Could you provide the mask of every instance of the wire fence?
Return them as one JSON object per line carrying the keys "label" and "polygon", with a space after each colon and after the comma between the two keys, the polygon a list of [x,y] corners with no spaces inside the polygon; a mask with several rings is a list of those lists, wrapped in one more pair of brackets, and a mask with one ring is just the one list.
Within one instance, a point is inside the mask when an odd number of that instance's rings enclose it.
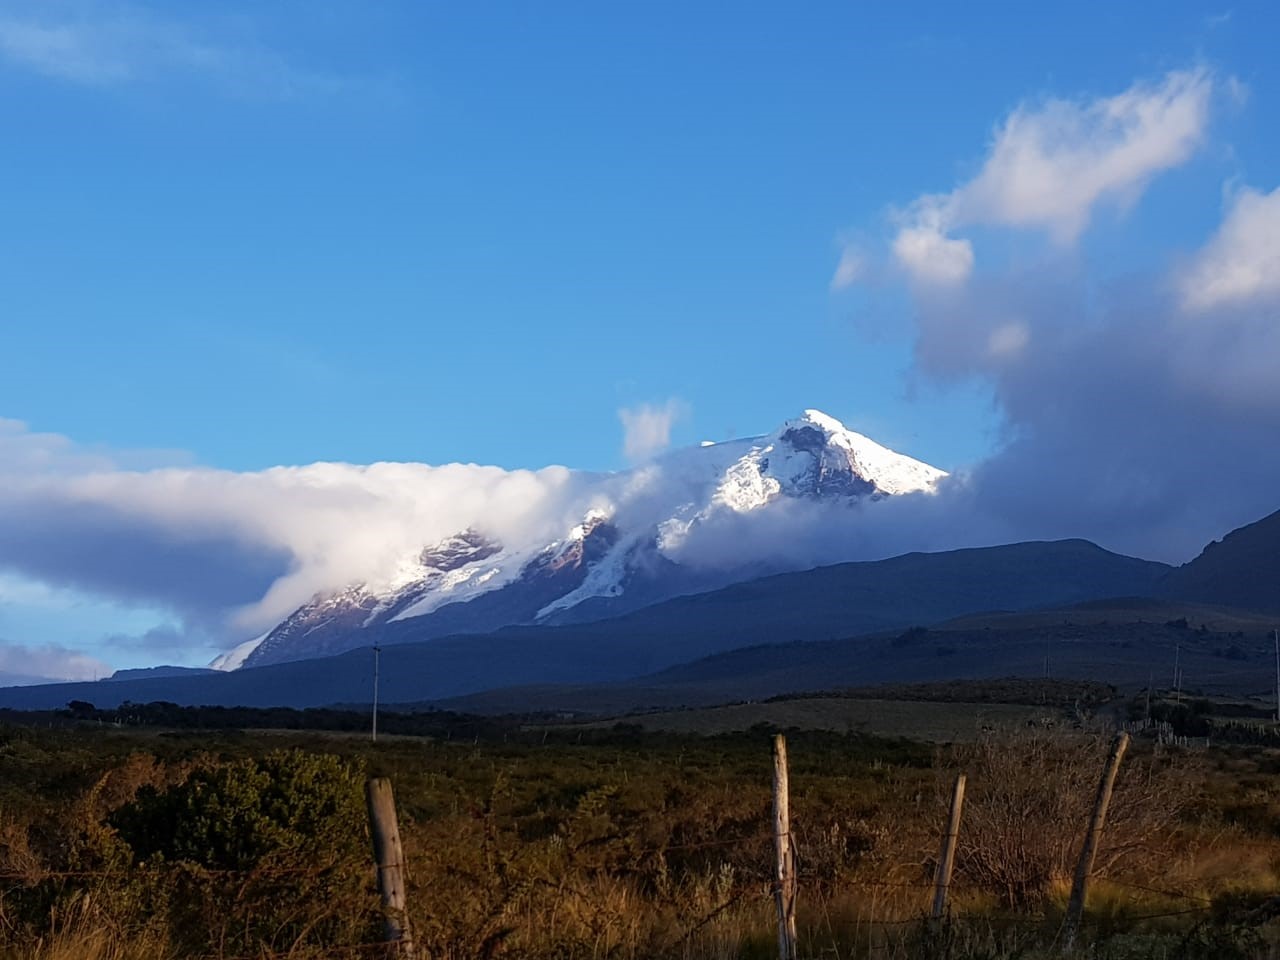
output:
{"label": "wire fence", "polygon": [[[40,869],[0,871],[0,883],[30,886],[53,880],[101,880],[127,882],[149,875],[181,874],[189,876],[248,881],[306,877],[317,878],[331,874],[340,864],[330,864],[318,867],[261,867],[244,870],[217,869],[183,863],[160,866],[142,865],[127,869],[73,870],[50,870]],[[1098,880],[1108,885],[1198,905],[1176,910],[1126,916],[1127,920],[1134,922],[1190,915],[1210,911],[1215,900],[1210,897],[1154,886],[1112,876],[1098,876]],[[771,880],[735,880],[723,901],[711,909],[677,939],[677,943],[686,940],[731,909],[754,895],[763,900],[771,897]],[[905,890],[927,892],[935,890],[935,881],[846,877],[833,878],[802,870],[799,879],[808,884],[823,882],[848,890]],[[655,855],[674,850],[696,850],[716,848],[736,848],[745,851],[754,845],[775,840],[775,834],[768,832],[749,836],[654,846],[633,852],[636,856]],[[1034,912],[994,912],[984,909],[980,915],[983,920],[1008,923],[1045,920],[1045,914]],[[862,925],[892,927],[922,922],[923,913],[900,918],[860,919]],[[338,945],[326,949],[349,952],[384,950],[395,945],[380,941],[375,943]],[[265,951],[250,958],[285,956],[290,954]],[[241,960],[237,957],[219,956],[218,960]],[[955,887],[963,891],[963,883]]]}
{"label": "wire fence", "polygon": [[[804,865],[802,839],[790,830],[758,829],[737,833],[752,825],[745,820],[734,823],[735,835],[635,846],[633,835],[616,832],[583,840],[569,848],[576,853],[616,843],[631,858],[661,857],[671,853],[716,850],[734,851],[760,867],[746,872],[755,876],[735,877],[716,890],[716,901],[672,931],[664,952],[688,943],[722,918],[752,901],[768,902],[779,891],[779,877],[766,878],[770,863],[762,848],[771,843],[800,854],[800,865],[794,874],[802,886],[848,891],[903,892],[894,903],[879,902],[884,914],[876,917],[877,902],[872,898],[869,915],[855,915],[854,922],[862,929],[890,930],[925,924],[930,918],[925,908],[924,894],[941,889],[982,895],[991,893],[980,885],[929,879],[929,862],[885,864],[879,866],[888,876],[858,876],[839,870],[819,870]],[[359,861],[345,860],[306,866],[261,866],[244,870],[201,867],[193,864],[142,864],[135,867],[80,870],[11,869],[0,871],[0,906],[12,887],[29,887],[51,882],[99,881],[127,883],[141,878],[162,879],[169,873],[200,879],[239,881],[247,885],[259,881],[330,877],[336,870],[360,870]],[[1119,877],[1099,876],[1096,880],[1126,890],[1179,903],[1179,907],[1142,913],[1120,913],[1115,919],[1131,926],[1154,921],[1207,915],[1215,908],[1215,899],[1198,893],[1169,889]],[[379,941],[366,943],[322,944],[301,943],[286,952],[263,947],[247,955],[206,954],[207,960],[269,960],[299,957],[322,950],[326,957],[391,956],[398,948],[395,942]],[[994,924],[1044,924],[1059,919],[1052,912],[991,910],[988,904],[977,906],[970,900],[971,914],[946,912],[944,921],[976,921]],[[383,864],[367,872],[382,886]],[[1133,907],[1152,905],[1137,899]],[[589,889],[574,892],[589,898]],[[919,879],[901,876],[916,873]],[[392,864],[398,871],[403,863]]]}

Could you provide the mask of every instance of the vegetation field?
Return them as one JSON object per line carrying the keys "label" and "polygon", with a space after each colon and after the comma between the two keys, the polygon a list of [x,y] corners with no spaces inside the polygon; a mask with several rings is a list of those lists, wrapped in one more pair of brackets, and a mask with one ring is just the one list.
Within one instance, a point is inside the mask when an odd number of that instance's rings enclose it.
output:
{"label": "vegetation field", "polygon": [[1029,725],[1069,723],[1068,715],[1060,708],[1012,704],[935,702],[839,697],[810,697],[647,714],[633,719],[642,729],[680,734],[716,735],[747,730],[761,724],[781,729],[796,728],[904,737],[914,740],[943,743],[979,740],[987,731],[1016,729]]}
{"label": "vegetation field", "polygon": [[[0,728],[0,955],[15,960],[97,960],[383,956],[382,925],[362,795],[367,776],[387,775],[394,785],[408,870],[408,916],[420,956],[435,958],[762,958],[776,956],[772,871],[770,730],[764,725],[718,736],[645,729],[636,724],[568,728],[439,717],[410,722],[375,745],[351,730],[287,730],[289,716],[273,717],[273,731],[182,729],[184,713],[155,709],[168,723],[100,724],[90,717],[13,718]],[[789,730],[793,823],[800,863],[800,955],[817,958],[998,958],[1063,956],[1061,929],[1067,891],[1110,737],[1108,731],[1009,727],[983,732],[985,719],[1043,713],[1043,705],[929,703],[861,700],[866,722],[814,722],[830,730]],[[1280,912],[1280,750],[1237,744],[1186,752],[1138,738],[1122,767],[1081,938],[1072,956],[1104,958],[1262,958],[1274,955]],[[949,914],[941,923],[924,922],[952,778],[960,770],[969,783]],[[836,699],[794,702],[776,722],[823,721]],[[871,735],[913,715],[917,739]],[[966,743],[943,743],[946,724],[971,731],[970,720],[980,725]]]}

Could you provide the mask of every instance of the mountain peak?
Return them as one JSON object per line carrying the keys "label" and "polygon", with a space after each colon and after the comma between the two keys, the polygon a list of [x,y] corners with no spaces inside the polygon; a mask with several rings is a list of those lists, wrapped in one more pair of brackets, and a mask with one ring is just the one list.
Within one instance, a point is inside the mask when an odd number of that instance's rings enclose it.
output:
{"label": "mountain peak", "polygon": [[829,433],[842,432],[850,432],[841,421],[816,409],[805,409],[798,421],[809,423]]}
{"label": "mountain peak", "polygon": [[[337,652],[392,631],[411,630],[415,636],[471,633],[563,615],[576,606],[654,602],[699,584],[720,583],[779,562],[765,550],[727,557],[715,570],[684,564],[702,535],[714,539],[743,515],[772,509],[777,502],[819,502],[832,510],[903,494],[930,494],[944,472],[873,442],[822,411],[810,408],[766,435],[670,451],[654,463],[609,475],[578,475],[580,491],[558,508],[565,511],[552,522],[492,531],[469,527],[404,557],[391,578],[320,593],[274,628],[247,657],[229,657],[226,667],[243,660],[251,666]],[[395,626],[413,620],[414,627]]]}
{"label": "mountain peak", "polygon": [[817,409],[805,409],[801,416],[787,420],[778,431],[778,435],[784,435],[791,431],[807,429],[819,431],[823,436],[824,442],[838,446],[847,450],[866,449],[880,451],[897,456],[902,456],[863,434],[848,427],[841,421]]}
{"label": "mountain peak", "polygon": [[787,454],[801,456],[818,464],[821,473],[826,474],[832,467],[852,481],[860,481],[849,486],[849,492],[868,492],[891,495],[932,491],[939,480],[947,476],[946,472],[892,450],[845,426],[841,421],[816,409],[806,409],[800,417],[787,420],[776,433],[765,439],[771,450],[783,449]]}
{"label": "mountain peak", "polygon": [[801,416],[786,420],[770,438],[808,438],[809,446],[827,445],[837,447],[847,451],[869,450],[887,455],[903,456],[878,443],[869,437],[850,428],[841,421],[817,409],[805,409]]}

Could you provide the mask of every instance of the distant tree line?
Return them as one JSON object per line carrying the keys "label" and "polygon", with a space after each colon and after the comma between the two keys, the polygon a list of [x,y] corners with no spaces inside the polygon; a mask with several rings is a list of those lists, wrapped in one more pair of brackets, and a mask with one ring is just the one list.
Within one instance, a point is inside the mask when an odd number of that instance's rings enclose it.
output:
{"label": "distant tree line", "polygon": [[[166,701],[142,703],[124,702],[118,707],[102,709],[87,701],[73,700],[54,715],[67,720],[133,727],[159,727],[181,730],[203,731],[237,729],[269,729],[359,732],[370,730],[370,712],[343,708],[311,708],[220,706],[185,706]],[[437,710],[410,713],[379,710],[379,732],[391,735],[429,736],[443,738],[500,738],[512,728],[512,721]],[[9,719],[21,722],[21,711],[7,712]],[[31,714],[32,719],[44,719],[49,713]]]}

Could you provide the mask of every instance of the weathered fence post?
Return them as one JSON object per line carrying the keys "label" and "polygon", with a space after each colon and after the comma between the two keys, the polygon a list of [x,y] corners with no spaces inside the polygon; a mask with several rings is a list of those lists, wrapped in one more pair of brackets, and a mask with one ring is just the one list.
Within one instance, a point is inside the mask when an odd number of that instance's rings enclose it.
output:
{"label": "weathered fence post", "polygon": [[1064,949],[1071,950],[1080,925],[1086,901],[1088,886],[1120,763],[1129,744],[1129,734],[1122,732],[1116,737],[1099,783],[1096,800],[1075,874],[1065,922]]}
{"label": "weathered fence post", "polygon": [[943,835],[938,865],[935,880],[935,889],[931,917],[936,920],[942,918],[945,912],[949,888],[953,870],[955,853],[958,839],[958,833],[965,792],[966,778],[965,773],[958,773],[955,780],[947,826]]}
{"label": "weathered fence post", "polygon": [[367,808],[377,874],[377,884],[385,914],[384,937],[386,941],[398,943],[401,956],[413,960],[415,953],[410,926],[406,912],[405,875],[404,860],[391,783],[388,778],[370,778],[366,785]]}
{"label": "weathered fence post", "polygon": [[795,913],[797,893],[796,861],[790,823],[788,768],[785,737],[779,733],[774,739],[774,833],[776,860],[775,899],[778,916],[778,943],[780,960],[795,960],[797,953],[797,938]]}

